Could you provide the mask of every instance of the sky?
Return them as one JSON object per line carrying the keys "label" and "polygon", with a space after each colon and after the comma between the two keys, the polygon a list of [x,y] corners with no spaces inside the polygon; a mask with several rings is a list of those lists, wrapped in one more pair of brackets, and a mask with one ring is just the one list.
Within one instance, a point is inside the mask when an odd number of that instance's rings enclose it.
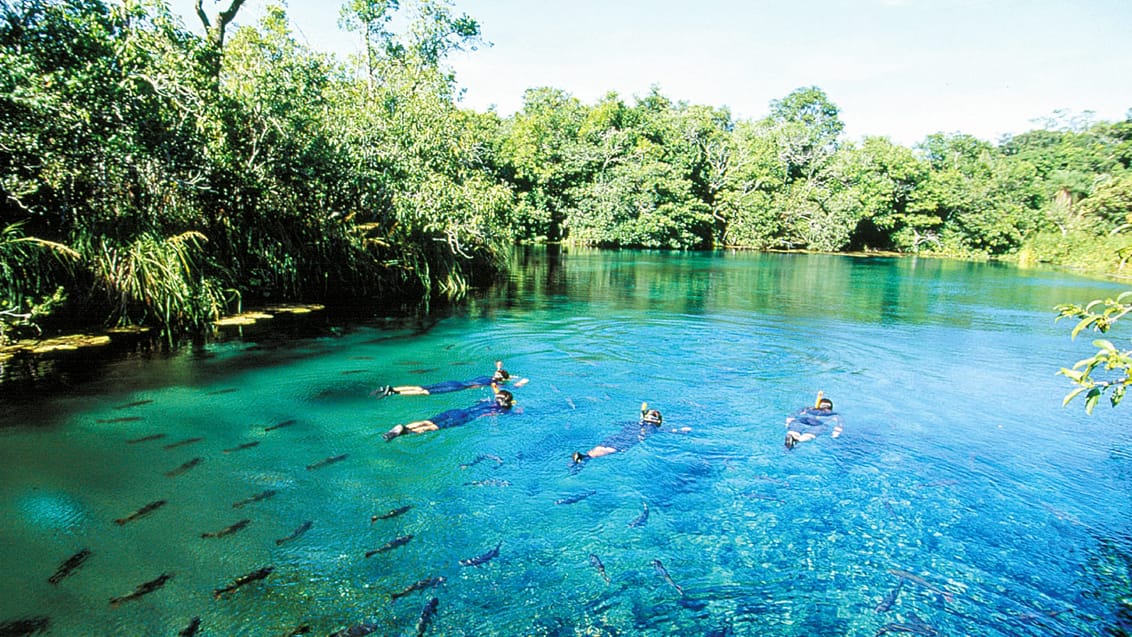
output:
{"label": "sky", "polygon": [[[967,133],[988,141],[1042,127],[1056,113],[1102,121],[1124,120],[1132,106],[1132,0],[686,0],[453,0],[454,11],[475,17],[489,46],[455,54],[448,60],[464,93],[460,105],[480,111],[492,108],[505,117],[521,109],[524,90],[546,86],[558,88],[591,105],[613,90],[629,103],[654,87],[674,101],[728,108],[736,119],[757,119],[768,115],[771,102],[803,87],[818,86],[839,109],[849,139],[875,134],[909,146],[934,133]],[[332,0],[287,0],[284,4],[299,42],[344,57],[361,49],[361,38],[338,28],[339,2]],[[254,25],[269,0],[247,0],[235,22]],[[185,17],[186,27],[200,30],[190,0],[171,0],[170,6]],[[229,0],[204,0],[210,16],[228,5]]]}

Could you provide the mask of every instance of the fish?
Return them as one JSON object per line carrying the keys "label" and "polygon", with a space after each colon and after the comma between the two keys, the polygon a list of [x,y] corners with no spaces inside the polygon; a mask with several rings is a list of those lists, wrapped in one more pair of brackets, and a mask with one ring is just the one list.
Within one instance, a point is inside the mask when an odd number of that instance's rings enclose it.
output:
{"label": "fish", "polygon": [[192,437],[173,443],[163,446],[164,449],[168,450],[191,444],[201,441],[204,438],[200,437]]}
{"label": "fish", "polygon": [[316,470],[341,461],[347,458],[349,454],[341,454],[341,455],[329,457],[318,462],[307,466],[307,470]]}
{"label": "fish", "polygon": [[127,444],[136,444],[161,439],[167,436],[165,433],[157,433],[133,439],[127,440]]}
{"label": "fish", "polygon": [[96,422],[100,424],[114,424],[130,422],[135,422],[143,420],[143,418],[139,416],[130,416],[126,417],[122,417],[107,419],[98,419]]}
{"label": "fish", "polygon": [[204,459],[201,457],[197,457],[184,463],[178,467],[169,471],[164,474],[167,477],[174,477],[182,474],[201,463]]}
{"label": "fish", "polygon": [[399,598],[409,594],[413,592],[436,586],[445,582],[446,578],[442,576],[422,579],[408,586],[400,591],[390,594],[390,602],[395,601]]}
{"label": "fish", "polygon": [[243,519],[219,531],[202,533],[200,537],[205,538],[218,538],[227,536],[235,533],[247,527],[250,523],[250,519]]}
{"label": "fish", "polygon": [[482,487],[486,486],[499,487],[507,487],[511,486],[510,481],[497,479],[488,479],[484,480],[480,480],[465,482],[463,486],[478,486]]}
{"label": "fish", "polygon": [[76,570],[81,567],[92,554],[91,549],[84,548],[65,560],[60,565],[52,576],[47,579],[50,584],[56,585],[65,578],[69,576]]}
{"label": "fish", "polygon": [[377,631],[379,627],[376,623],[363,622],[341,630],[331,634],[329,637],[363,637],[371,634]]}
{"label": "fish", "polygon": [[783,503],[782,499],[775,496],[768,495],[755,492],[749,492],[744,494],[746,498],[771,502]]}
{"label": "fish", "polygon": [[222,596],[252,582],[264,579],[274,570],[274,567],[268,566],[238,577],[230,584],[224,587],[215,589],[213,592],[214,599],[218,599]]}
{"label": "fish", "polygon": [[295,637],[299,635],[309,634],[312,630],[309,624],[304,624],[297,627],[293,630],[288,633],[285,637]]}
{"label": "fish", "polygon": [[479,454],[473,461],[459,465],[461,470],[466,469],[472,466],[474,466],[485,460],[492,460],[498,465],[502,465],[504,462],[502,458],[493,454]]}
{"label": "fish", "polygon": [[21,637],[46,631],[50,624],[50,618],[45,616],[39,616],[30,618],[0,622],[0,637]]}
{"label": "fish", "polygon": [[345,370],[340,372],[340,375],[352,375],[364,373],[368,372],[370,370],[360,369],[353,369],[351,370]]}
{"label": "fish", "polygon": [[294,424],[298,421],[294,419],[289,419],[276,424],[271,426],[265,427],[264,431],[267,432],[287,427]]}
{"label": "fish", "polygon": [[604,565],[600,559],[596,554],[591,553],[589,557],[591,565],[596,569],[600,576],[604,579],[607,584],[611,582],[611,580],[606,570]]}
{"label": "fish", "polygon": [[201,622],[200,616],[195,616],[190,621],[189,625],[179,633],[179,637],[192,637],[196,635],[199,629]]}
{"label": "fish", "polygon": [[628,527],[635,528],[642,526],[647,522],[649,514],[649,510],[647,502],[643,502],[643,511],[638,517],[628,523]]}
{"label": "fish", "polygon": [[683,596],[685,591],[677,584],[673,580],[662,563],[659,559],[654,559],[653,564],[658,574],[662,576],[668,584],[672,586],[677,591],[679,595]]}
{"label": "fish", "polygon": [[896,622],[885,624],[876,632],[874,637],[879,637],[890,632],[895,633],[904,633],[918,635],[925,637],[933,637],[939,634],[936,629],[924,622],[914,614],[909,613],[908,622],[902,623]]}
{"label": "fish", "polygon": [[920,483],[916,486],[919,488],[928,488],[952,486],[959,484],[959,480],[953,479],[940,479],[932,481]]}
{"label": "fish", "polygon": [[493,559],[498,556],[501,545],[501,540],[493,549],[481,555],[459,561],[460,566],[479,566]]}
{"label": "fish", "polygon": [[439,601],[437,597],[432,597],[424,606],[420,616],[416,625],[416,637],[423,637],[433,616],[435,615]]}
{"label": "fish", "polygon": [[412,508],[412,505],[405,505],[392,510],[384,514],[374,515],[371,518],[371,524],[379,520],[390,519],[401,515],[408,511]]}
{"label": "fish", "polygon": [[116,519],[115,523],[121,526],[127,523],[138,519],[167,504],[167,500],[158,500],[145,505],[126,517]]}
{"label": "fish", "polygon": [[155,579],[141,584],[136,587],[134,591],[126,595],[112,598],[109,603],[112,607],[116,607],[125,602],[137,599],[163,587],[174,575],[173,573],[164,573]]}
{"label": "fish", "polygon": [[289,535],[283,538],[277,539],[275,541],[276,545],[281,545],[286,542],[296,539],[302,535],[313,526],[313,521],[308,520],[304,522]]}
{"label": "fish", "polygon": [[209,392],[205,395],[212,396],[221,395],[231,393],[238,391],[238,388],[225,388]]}
{"label": "fish", "polygon": [[380,547],[366,552],[365,557],[368,558],[376,554],[386,552],[406,544],[413,539],[413,534],[398,537],[386,543]]}
{"label": "fish", "polygon": [[119,405],[114,407],[114,409],[125,409],[145,405],[154,402],[152,399],[146,399]]}
{"label": "fish", "polygon": [[270,498],[277,494],[277,490],[268,489],[264,491],[240,501],[233,503],[232,508],[241,508],[244,506]]}
{"label": "fish", "polygon": [[880,602],[874,610],[878,613],[886,612],[891,609],[903,587],[905,581],[901,580],[896,587],[891,590]]}
{"label": "fish", "polygon": [[226,449],[221,452],[226,454],[235,452],[247,449],[252,448],[259,445],[261,441],[254,441],[252,442],[244,443],[232,448]]}
{"label": "fish", "polygon": [[555,505],[566,505],[576,503],[589,497],[597,493],[597,490],[589,490],[584,492],[559,499],[555,501]]}
{"label": "fish", "polygon": [[940,595],[948,602],[954,601],[953,595],[949,592],[939,588],[923,578],[903,569],[889,569],[889,573],[893,575],[918,585],[936,594]]}

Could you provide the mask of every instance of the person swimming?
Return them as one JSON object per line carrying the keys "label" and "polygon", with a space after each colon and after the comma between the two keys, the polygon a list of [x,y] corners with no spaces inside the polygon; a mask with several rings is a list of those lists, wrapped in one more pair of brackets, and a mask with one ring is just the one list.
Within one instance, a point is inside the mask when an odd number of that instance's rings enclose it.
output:
{"label": "person swimming", "polygon": [[[502,361],[496,361],[496,371],[490,376],[482,376],[467,380],[453,380],[422,386],[413,385],[395,386],[386,385],[375,390],[370,395],[382,398],[393,394],[411,396],[441,394],[488,386],[494,383],[498,385],[511,381],[511,376],[503,367]],[[511,385],[519,387],[527,383],[529,379],[521,378],[514,381]]]}
{"label": "person swimming", "polygon": [[839,437],[843,430],[843,420],[840,415],[833,411],[833,402],[824,396],[823,392],[819,390],[814,406],[801,409],[796,415],[787,417],[786,422],[787,432],[785,438],[785,445],[786,449],[792,449],[799,443],[813,440],[832,426],[830,437],[835,438]]}
{"label": "person swimming", "polygon": [[[644,440],[663,425],[663,415],[657,410],[648,408],[648,403],[644,402],[641,406],[639,421],[626,423],[621,431],[607,438],[597,445],[586,452],[575,451],[571,456],[574,464],[578,465],[587,460],[627,450],[633,446]],[[686,432],[691,430],[686,427],[672,432]]]}
{"label": "person swimming", "polygon": [[382,435],[386,443],[401,435],[408,433],[421,433],[459,426],[463,425],[483,416],[500,414],[508,412],[514,405],[514,397],[512,393],[506,390],[499,389],[496,383],[491,383],[494,395],[492,400],[483,400],[470,407],[448,410],[424,420],[403,424],[398,424]]}

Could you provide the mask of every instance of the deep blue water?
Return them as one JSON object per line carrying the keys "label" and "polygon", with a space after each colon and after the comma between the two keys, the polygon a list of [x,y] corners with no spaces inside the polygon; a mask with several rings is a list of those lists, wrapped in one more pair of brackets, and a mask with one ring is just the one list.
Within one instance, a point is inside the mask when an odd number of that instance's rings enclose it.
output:
{"label": "deep blue water", "polygon": [[[1132,437],[1126,405],[1085,415],[1081,402],[1060,406],[1069,382],[1056,371],[1091,353],[1087,336],[1071,342],[1068,323],[1054,323],[1053,305],[1116,294],[1123,287],[1050,271],[938,260],[743,254],[698,255],[575,250],[519,256],[511,280],[453,310],[421,320],[352,324],[320,337],[279,341],[251,333],[173,356],[113,363],[68,390],[5,406],[0,423],[0,621],[49,616],[51,635],[175,635],[199,615],[202,635],[283,635],[306,624],[316,636],[367,621],[382,635],[413,634],[428,599],[440,600],[423,633],[435,635],[867,635],[911,629],[943,635],[1108,635],[1130,630],[1132,585]],[[515,389],[517,409],[460,427],[382,442],[386,429],[489,397],[488,388],[433,396],[370,396],[378,385],[422,384],[489,374],[496,359],[530,384]],[[687,433],[658,433],[627,450],[571,468],[570,452],[588,449],[635,419],[642,400],[664,413],[666,428],[690,427]],[[784,418],[811,402],[819,389],[833,399],[846,433],[784,449]],[[64,560],[85,547],[92,556],[57,585],[46,581]],[[163,574],[173,575],[161,588],[113,608],[108,602]],[[213,591],[268,565],[270,575],[214,600]],[[167,504],[124,526],[113,521],[160,499]],[[434,576],[445,581],[391,601],[390,594]],[[223,538],[201,538],[246,518],[247,527]],[[498,546],[498,555],[477,567],[459,565]],[[410,534],[413,539],[367,558],[366,553]],[[311,528],[295,540],[276,544],[307,520]],[[273,496],[235,509],[233,504],[269,490]],[[347,458],[316,470],[307,466],[343,454]],[[407,506],[404,514],[371,522],[371,517]],[[165,475],[197,457],[199,463],[170,478]]]}

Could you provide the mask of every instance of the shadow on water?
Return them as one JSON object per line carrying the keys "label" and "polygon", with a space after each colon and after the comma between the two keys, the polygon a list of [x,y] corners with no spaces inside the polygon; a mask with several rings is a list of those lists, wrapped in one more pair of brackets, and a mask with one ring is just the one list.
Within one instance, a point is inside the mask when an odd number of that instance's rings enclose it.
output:
{"label": "shadow on water", "polygon": [[[280,367],[327,354],[334,347],[326,343],[362,326],[378,328],[374,340],[412,339],[425,335],[446,317],[464,311],[459,303],[435,302],[389,305],[383,303],[338,305],[311,314],[281,315],[252,325],[216,328],[208,335],[170,345],[165,339],[151,334],[112,339],[109,346],[51,353],[46,355],[21,355],[0,364],[0,404],[13,413],[33,411],[37,418],[0,419],[0,428],[12,423],[37,422],[45,425],[68,417],[68,412],[53,414],[42,411],[44,400],[59,395],[98,395],[119,388],[122,382],[129,382],[133,390],[156,389],[172,385],[207,385],[250,368]],[[209,362],[203,369],[195,362]]]}
{"label": "shadow on water", "polygon": [[[509,279],[454,306],[388,317],[368,307],[230,334],[177,352],[141,351],[83,366],[22,396],[6,396],[0,423],[0,570],[0,622],[50,618],[49,634],[176,634],[200,616],[200,634],[287,634],[304,625],[317,635],[363,625],[383,634],[497,635],[960,635],[1126,635],[1128,626],[1130,435],[1116,412],[1090,418],[1060,407],[1064,381],[1052,373],[1059,362],[1079,358],[1063,330],[1052,325],[1052,305],[1105,294],[1106,285],[1047,272],[935,260],[758,254],[673,254],[548,248],[517,252]],[[530,384],[515,388],[516,408],[456,427],[383,441],[385,430],[489,398],[488,388],[425,396],[370,396],[381,385],[421,385],[488,374],[499,359]],[[834,399],[846,433],[784,449],[784,418],[812,400],[818,388]],[[688,431],[657,433],[575,470],[570,458],[631,426],[643,401],[664,412],[664,426]]]}

